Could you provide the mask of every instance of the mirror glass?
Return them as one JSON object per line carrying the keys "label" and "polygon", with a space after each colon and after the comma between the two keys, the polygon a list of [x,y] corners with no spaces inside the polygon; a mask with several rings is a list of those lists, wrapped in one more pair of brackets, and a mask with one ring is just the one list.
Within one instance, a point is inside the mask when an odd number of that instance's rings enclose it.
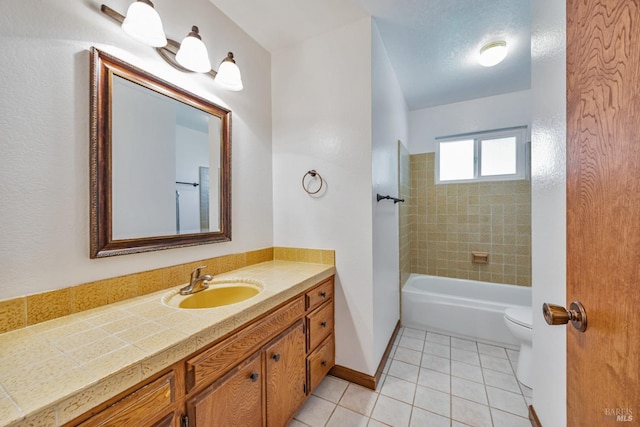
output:
{"label": "mirror glass", "polygon": [[92,49],[92,237],[91,257],[98,257],[230,240],[230,111],[211,103],[159,79],[97,49]]}

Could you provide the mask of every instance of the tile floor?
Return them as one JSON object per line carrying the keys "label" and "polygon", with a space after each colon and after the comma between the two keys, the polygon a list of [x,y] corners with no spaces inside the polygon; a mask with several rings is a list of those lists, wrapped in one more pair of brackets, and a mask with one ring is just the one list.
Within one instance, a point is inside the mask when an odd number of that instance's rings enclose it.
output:
{"label": "tile floor", "polygon": [[323,426],[340,427],[376,426],[447,427],[531,427],[528,417],[528,406],[531,401],[531,389],[519,384],[514,375],[518,352],[508,349],[434,333],[408,328],[401,328],[393,347],[378,388],[374,391],[332,376],[327,376],[287,427]]}

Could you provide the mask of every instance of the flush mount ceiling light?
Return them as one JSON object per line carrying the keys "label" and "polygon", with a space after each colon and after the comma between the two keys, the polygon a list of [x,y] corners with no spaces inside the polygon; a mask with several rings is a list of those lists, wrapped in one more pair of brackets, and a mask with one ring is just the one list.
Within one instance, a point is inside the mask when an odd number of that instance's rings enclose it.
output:
{"label": "flush mount ceiling light", "polygon": [[501,40],[497,41],[491,42],[485,45],[480,49],[480,53],[479,62],[482,66],[489,67],[494,66],[501,62],[507,55],[508,51],[506,41]]}
{"label": "flush mount ceiling light", "polygon": [[106,5],[101,5],[101,11],[108,16],[121,24],[124,31],[136,40],[155,48],[162,58],[171,65],[184,72],[191,72],[206,73],[216,80],[219,85],[227,90],[240,91],[243,87],[240,71],[234,60],[233,52],[229,52],[226,58],[221,63],[218,71],[212,70],[206,47],[200,37],[198,27],[193,26],[191,31],[183,40],[181,44],[174,40],[166,38],[160,18],[150,0],[138,0],[130,5],[126,17]]}

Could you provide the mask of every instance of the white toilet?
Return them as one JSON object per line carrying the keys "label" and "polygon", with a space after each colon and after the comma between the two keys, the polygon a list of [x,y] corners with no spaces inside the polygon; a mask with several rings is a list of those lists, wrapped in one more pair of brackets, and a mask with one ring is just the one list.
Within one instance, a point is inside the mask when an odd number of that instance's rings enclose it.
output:
{"label": "white toilet", "polygon": [[520,347],[517,365],[517,370],[516,375],[519,381],[527,387],[531,387],[532,381],[532,338],[532,311],[531,307],[520,306],[507,308],[504,313],[504,320],[507,327],[512,334],[520,342]]}

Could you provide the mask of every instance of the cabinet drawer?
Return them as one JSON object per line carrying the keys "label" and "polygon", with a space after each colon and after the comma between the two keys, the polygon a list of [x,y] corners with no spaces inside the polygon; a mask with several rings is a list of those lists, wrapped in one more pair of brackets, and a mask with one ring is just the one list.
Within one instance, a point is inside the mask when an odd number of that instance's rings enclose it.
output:
{"label": "cabinet drawer", "polygon": [[308,339],[307,351],[311,351],[331,333],[334,325],[334,312],[333,303],[331,302],[320,307],[308,315],[307,316]]}
{"label": "cabinet drawer", "polygon": [[248,326],[236,334],[226,339],[186,362],[186,380],[187,392],[195,387],[204,384],[209,383],[219,377],[239,362],[244,359],[304,315],[304,300],[300,297],[274,312],[265,318]]}
{"label": "cabinet drawer", "polygon": [[308,356],[307,361],[307,367],[309,375],[309,394],[313,391],[335,364],[335,345],[334,336],[332,333],[315,351]]}
{"label": "cabinet drawer", "polygon": [[333,298],[333,277],[324,282],[320,285],[309,291],[305,295],[306,309],[308,310],[325,302]]}
{"label": "cabinet drawer", "polygon": [[173,415],[168,414],[162,419],[158,419],[162,414],[166,414],[175,400],[174,371],[171,372],[144,386],[79,425],[80,427],[95,426],[105,427],[110,426],[116,427],[124,425],[137,426],[163,425],[162,422]]}

